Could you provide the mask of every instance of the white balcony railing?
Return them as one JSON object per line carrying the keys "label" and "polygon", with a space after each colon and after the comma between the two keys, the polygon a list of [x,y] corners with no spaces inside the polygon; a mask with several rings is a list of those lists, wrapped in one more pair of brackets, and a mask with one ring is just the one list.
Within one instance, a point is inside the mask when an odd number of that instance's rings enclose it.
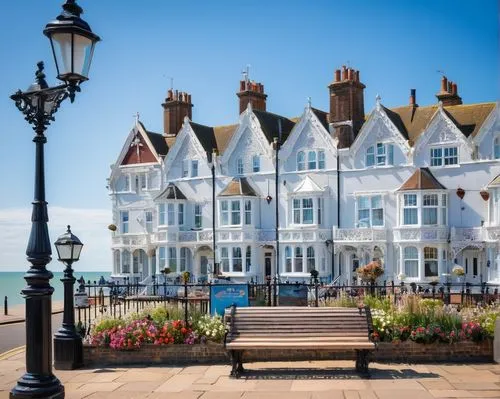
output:
{"label": "white balcony railing", "polygon": [[464,228],[456,227],[452,227],[450,233],[450,241],[460,242],[464,241],[479,242],[484,241],[487,237],[487,233],[483,227]]}
{"label": "white balcony railing", "polygon": [[306,230],[298,229],[281,229],[279,232],[280,242],[324,242],[327,240],[332,238],[332,234],[331,230],[327,229]]}
{"label": "white balcony railing", "polygon": [[148,244],[148,238],[146,234],[137,235],[129,234],[124,235],[116,235],[112,237],[112,245],[115,246],[144,246]]}
{"label": "white balcony railing", "polygon": [[373,228],[338,228],[334,227],[333,229],[334,241],[337,242],[354,242],[352,243],[361,242],[378,242],[387,240],[387,229]]}
{"label": "white balcony railing", "polygon": [[500,241],[500,226],[492,226],[490,227],[486,227],[485,230],[484,236],[486,241],[492,241],[496,242]]}
{"label": "white balcony railing", "polygon": [[433,242],[446,241],[448,240],[449,231],[448,227],[438,226],[440,227],[433,227],[428,226],[424,227],[400,227],[394,229],[394,242],[411,241],[429,241]]}

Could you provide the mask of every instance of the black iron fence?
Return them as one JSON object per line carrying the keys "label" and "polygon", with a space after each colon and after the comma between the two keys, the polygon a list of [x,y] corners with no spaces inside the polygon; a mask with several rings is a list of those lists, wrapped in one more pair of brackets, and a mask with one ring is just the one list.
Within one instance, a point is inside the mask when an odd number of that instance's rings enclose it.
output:
{"label": "black iron fence", "polygon": [[[329,285],[315,281],[291,283],[282,283],[273,279],[263,283],[248,282],[249,306],[282,306],[286,305],[321,306],[333,301],[343,299],[360,302],[367,295],[376,296],[382,298],[389,297],[396,303],[405,295],[413,294],[426,298],[441,299],[445,304],[463,306],[494,303],[500,300],[499,291],[500,287],[484,283],[480,284],[459,283],[397,284],[385,281],[381,284],[363,283],[352,285]],[[103,316],[114,318],[122,318],[131,313],[137,313],[152,306],[173,306],[183,310],[184,317],[187,321],[191,312],[210,314],[211,292],[212,283],[197,284],[189,282],[183,283],[160,282],[155,279],[150,285],[127,281],[123,284],[80,280],[75,299],[78,325],[87,335],[95,320]],[[290,302],[290,298],[284,298],[285,287],[303,291],[301,300]]]}

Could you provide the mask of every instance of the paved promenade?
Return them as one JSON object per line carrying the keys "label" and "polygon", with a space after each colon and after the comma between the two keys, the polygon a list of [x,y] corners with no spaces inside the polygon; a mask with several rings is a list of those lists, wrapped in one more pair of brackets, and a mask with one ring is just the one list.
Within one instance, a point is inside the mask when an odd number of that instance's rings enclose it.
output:
{"label": "paved promenade", "polygon": [[[375,363],[371,365],[372,379],[361,379],[353,370],[353,361],[286,362],[253,363],[246,365],[248,372],[246,377],[238,380],[228,378],[229,366],[148,367],[95,369],[86,369],[70,371],[54,371],[66,388],[66,398],[115,398],[122,399],[135,398],[204,399],[365,399],[422,399],[445,398],[500,398],[500,365],[492,364],[452,365],[412,365]],[[0,360],[0,399],[8,398],[9,392],[24,371],[24,352],[2,356]]]}
{"label": "paved promenade", "polygon": [[[2,308],[2,312],[0,315],[0,325],[16,323],[23,322],[25,321],[25,303],[21,304],[9,306],[7,315],[4,315],[3,310],[3,305]],[[62,313],[64,308],[64,301],[52,301],[52,314]]]}

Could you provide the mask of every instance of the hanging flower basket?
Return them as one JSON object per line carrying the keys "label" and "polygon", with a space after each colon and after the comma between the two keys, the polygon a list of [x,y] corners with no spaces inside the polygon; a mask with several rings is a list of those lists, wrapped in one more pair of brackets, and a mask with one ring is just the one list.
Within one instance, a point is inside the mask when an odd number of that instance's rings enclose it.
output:
{"label": "hanging flower basket", "polygon": [[117,230],[117,226],[114,224],[110,224],[109,226],[108,224],[108,229],[111,231],[115,232]]}
{"label": "hanging flower basket", "polygon": [[373,282],[385,272],[379,260],[374,260],[366,265],[359,268],[356,271],[361,280],[368,282]]}
{"label": "hanging flower basket", "polygon": [[452,273],[458,277],[464,276],[465,274],[464,268],[463,267],[459,265],[455,265],[452,270]]}

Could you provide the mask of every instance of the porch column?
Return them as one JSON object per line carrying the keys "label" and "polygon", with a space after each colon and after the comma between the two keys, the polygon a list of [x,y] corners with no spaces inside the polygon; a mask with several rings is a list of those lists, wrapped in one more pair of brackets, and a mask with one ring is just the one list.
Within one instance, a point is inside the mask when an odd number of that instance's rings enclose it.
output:
{"label": "porch column", "polygon": [[[439,245],[438,248],[438,278],[443,274],[446,267],[447,256],[447,252],[444,245]],[[443,256],[443,252],[444,254],[446,256]]]}
{"label": "porch column", "polygon": [[399,245],[399,256],[400,270],[399,274],[405,274],[404,259],[404,249],[402,245]]}
{"label": "porch column", "polygon": [[419,258],[418,266],[419,264],[418,271],[418,280],[421,281],[425,275],[425,266],[424,251],[422,246],[417,246]]}

